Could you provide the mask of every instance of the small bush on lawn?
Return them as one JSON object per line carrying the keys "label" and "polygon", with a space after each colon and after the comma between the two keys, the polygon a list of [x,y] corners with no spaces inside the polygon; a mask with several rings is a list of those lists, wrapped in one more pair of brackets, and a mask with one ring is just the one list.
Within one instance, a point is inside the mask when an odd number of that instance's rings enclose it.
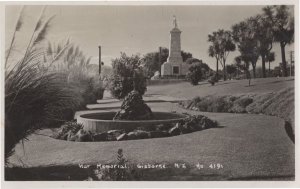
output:
{"label": "small bush on lawn", "polygon": [[197,63],[198,64],[193,64],[193,65],[189,67],[189,72],[187,74],[187,78],[190,82],[193,85],[197,85],[198,83],[202,78],[202,68],[201,64]]}
{"label": "small bush on lawn", "polygon": [[219,81],[222,77],[222,75],[218,74],[214,74],[209,78],[208,83],[210,83],[212,86]]}
{"label": "small bush on lawn", "polygon": [[210,83],[213,87],[214,85],[217,81],[216,80],[216,76],[211,76],[208,81],[208,83]]}
{"label": "small bush on lawn", "polygon": [[212,78],[207,81],[210,83],[213,87],[215,83],[214,78],[213,80]]}

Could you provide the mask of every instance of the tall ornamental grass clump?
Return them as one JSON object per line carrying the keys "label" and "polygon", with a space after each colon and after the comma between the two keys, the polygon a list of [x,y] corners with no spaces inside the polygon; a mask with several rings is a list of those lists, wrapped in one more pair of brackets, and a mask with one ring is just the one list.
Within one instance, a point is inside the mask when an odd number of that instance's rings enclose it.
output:
{"label": "tall ornamental grass clump", "polygon": [[68,84],[64,82],[65,78],[60,73],[49,71],[49,68],[43,66],[44,52],[40,42],[43,42],[50,26],[50,22],[52,18],[45,20],[43,15],[44,9],[36,24],[30,40],[25,50],[25,53],[18,62],[12,62],[9,69],[8,61],[13,52],[12,48],[16,45],[15,34],[20,31],[22,24],[22,11],[16,25],[16,26],[12,41],[6,54],[5,87],[5,158],[7,164],[7,158],[14,152],[14,148],[16,144],[26,138],[29,134],[42,127],[48,127],[56,125],[56,124],[69,119],[73,112],[78,106],[78,99],[80,98]]}
{"label": "tall ornamental grass clump", "polygon": [[98,102],[96,101],[103,98],[104,89],[104,85],[102,81],[97,77],[93,77],[85,75],[82,77],[75,76],[72,80],[69,80],[68,82],[69,86],[71,86],[73,87],[76,94],[80,94],[79,105],[80,103],[79,109],[85,109],[87,104],[90,104]]}
{"label": "tall ornamental grass clump", "polygon": [[[14,145],[39,128],[44,127],[52,127],[63,121],[68,120],[72,118],[74,109],[78,106],[78,97],[66,83],[62,82],[58,74],[52,73],[39,72],[37,65],[33,65],[28,62],[18,65],[18,69],[7,76],[5,80],[5,154],[7,158],[13,151]],[[35,56],[34,52],[31,56]]]}
{"label": "tall ornamental grass clump", "polygon": [[[66,43],[62,42],[57,45],[49,43],[48,42],[47,53],[45,57],[45,63],[50,65],[50,68],[52,71],[59,72],[65,75],[67,83],[73,87],[76,91],[76,93],[81,94],[81,109],[84,109],[86,104],[95,103],[98,99],[102,99],[104,91],[106,87],[102,77],[98,74],[98,66],[96,66],[97,69],[93,69],[94,65],[90,64],[92,57],[86,57],[83,51],[77,46],[71,43],[68,39]],[[59,57],[61,58],[54,58]]]}

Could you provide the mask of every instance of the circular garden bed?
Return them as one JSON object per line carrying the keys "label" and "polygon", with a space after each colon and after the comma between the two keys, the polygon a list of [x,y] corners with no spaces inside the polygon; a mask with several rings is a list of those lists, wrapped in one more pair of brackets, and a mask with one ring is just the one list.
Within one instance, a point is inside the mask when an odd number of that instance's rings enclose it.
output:
{"label": "circular garden bed", "polygon": [[70,141],[81,142],[87,142],[118,141],[131,140],[146,139],[166,137],[170,137],[189,133],[199,131],[206,129],[217,127],[217,122],[212,120],[205,116],[199,115],[188,115],[186,118],[176,123],[164,123],[151,126],[139,127],[131,131],[126,131],[121,129],[113,130],[109,130],[104,132],[98,133],[84,130],[82,124],[71,121],[72,122],[67,122],[54,132],[53,137],[57,139]]}

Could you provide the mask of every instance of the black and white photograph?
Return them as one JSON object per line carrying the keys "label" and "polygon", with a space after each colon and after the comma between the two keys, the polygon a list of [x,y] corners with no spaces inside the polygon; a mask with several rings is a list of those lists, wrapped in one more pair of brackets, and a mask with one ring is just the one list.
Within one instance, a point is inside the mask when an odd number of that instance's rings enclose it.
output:
{"label": "black and white photograph", "polygon": [[60,181],[61,186],[69,181],[80,181],[82,185],[108,183],[121,183],[131,181],[160,183],[155,181],[193,181],[199,188],[204,181],[227,181],[232,184],[248,181],[259,184],[272,182],[275,188],[277,182],[285,187],[296,186],[296,144],[298,138],[295,126],[295,94],[298,53],[298,1],[279,2],[275,1],[246,1],[226,3],[214,2],[125,2],[118,3],[100,2],[96,3],[72,2],[38,2],[24,2],[2,3],[3,17],[1,24],[3,35],[1,58],[1,78],[3,82],[1,90],[2,170],[2,182],[9,184],[19,181]]}

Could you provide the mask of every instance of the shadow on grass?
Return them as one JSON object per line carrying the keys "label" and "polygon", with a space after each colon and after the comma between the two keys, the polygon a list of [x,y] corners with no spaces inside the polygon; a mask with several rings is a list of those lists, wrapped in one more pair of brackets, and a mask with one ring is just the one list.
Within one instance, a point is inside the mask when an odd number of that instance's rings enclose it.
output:
{"label": "shadow on grass", "polygon": [[149,103],[157,103],[166,102],[168,101],[162,100],[144,100],[144,102]]}
{"label": "shadow on grass", "polygon": [[249,85],[243,86],[246,87],[252,87],[256,85],[251,84]]}
{"label": "shadow on grass", "polygon": [[219,129],[227,127],[225,126],[218,125],[217,127],[211,128],[209,129],[215,129],[213,128]]}
{"label": "shadow on grass", "polygon": [[284,80],[274,81],[266,82],[269,83],[279,83],[291,81],[294,81],[294,78],[290,79]]}
{"label": "shadow on grass", "polygon": [[74,180],[83,180],[87,178],[87,175],[91,174],[92,170],[88,169],[81,169],[77,166],[71,166],[65,165],[67,166],[55,166],[43,167],[23,168],[21,167],[5,168],[5,180],[8,181],[55,181]]}
{"label": "shadow on grass", "polygon": [[226,85],[228,84],[232,84],[232,82],[220,82],[222,83],[219,82],[215,84],[215,86]]}
{"label": "shadow on grass", "polygon": [[286,121],[285,122],[285,126],[284,124],[285,130],[288,136],[295,145],[295,137],[294,133],[293,128],[290,122]]}

